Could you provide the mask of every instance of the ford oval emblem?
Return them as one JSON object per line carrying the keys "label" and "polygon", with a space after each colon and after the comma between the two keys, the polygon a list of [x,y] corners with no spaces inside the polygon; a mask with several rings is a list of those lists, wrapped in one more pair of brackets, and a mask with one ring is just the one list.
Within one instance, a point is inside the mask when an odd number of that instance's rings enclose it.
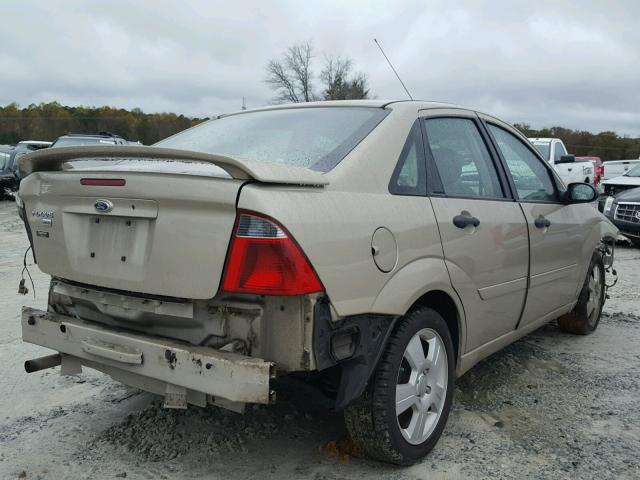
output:
{"label": "ford oval emblem", "polygon": [[103,213],[107,213],[113,210],[114,206],[114,205],[111,201],[103,199],[98,199],[94,204],[94,208],[99,212]]}

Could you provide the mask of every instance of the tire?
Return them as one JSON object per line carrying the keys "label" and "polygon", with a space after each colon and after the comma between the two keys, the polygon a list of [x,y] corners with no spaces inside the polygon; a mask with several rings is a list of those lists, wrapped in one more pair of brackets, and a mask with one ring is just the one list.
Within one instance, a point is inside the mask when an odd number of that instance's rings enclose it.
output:
{"label": "tire", "polygon": [[[410,465],[419,461],[434,448],[445,427],[451,407],[455,385],[455,368],[453,344],[449,330],[442,316],[430,308],[420,308],[411,312],[398,322],[391,335],[368,387],[363,395],[345,409],[345,422],[352,440],[361,451],[370,457],[380,461],[402,465]],[[400,416],[396,411],[396,395],[403,394],[407,395],[399,405]],[[424,423],[420,429],[420,420]]]}
{"label": "tire", "polygon": [[558,324],[561,331],[568,333],[583,335],[589,334],[595,331],[599,323],[605,298],[605,274],[603,260],[600,253],[595,252],[592,257],[586,278],[579,296],[577,304],[572,311],[558,318]]}

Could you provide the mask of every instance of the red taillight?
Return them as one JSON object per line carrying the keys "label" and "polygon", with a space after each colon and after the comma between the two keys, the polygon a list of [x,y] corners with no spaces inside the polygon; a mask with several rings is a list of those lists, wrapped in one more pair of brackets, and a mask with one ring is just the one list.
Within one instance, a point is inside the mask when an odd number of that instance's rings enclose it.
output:
{"label": "red taillight", "polygon": [[113,179],[91,178],[83,178],[79,181],[82,185],[93,186],[124,186],[126,183],[125,179]]}
{"label": "red taillight", "polygon": [[240,212],[236,222],[224,276],[222,290],[229,292],[284,296],[305,294],[323,291],[323,287],[309,261],[293,238],[279,225],[274,221],[253,213]]}

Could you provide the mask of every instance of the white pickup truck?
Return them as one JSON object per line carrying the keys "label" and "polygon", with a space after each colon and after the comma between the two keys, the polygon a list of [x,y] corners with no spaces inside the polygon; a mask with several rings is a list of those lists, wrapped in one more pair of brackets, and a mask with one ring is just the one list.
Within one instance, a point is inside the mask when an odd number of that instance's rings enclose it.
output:
{"label": "white pickup truck", "polygon": [[529,138],[530,141],[547,162],[553,167],[565,184],[576,183],[592,183],[594,176],[594,164],[591,162],[575,162],[575,155],[569,155],[565,146],[561,140],[556,138]]}

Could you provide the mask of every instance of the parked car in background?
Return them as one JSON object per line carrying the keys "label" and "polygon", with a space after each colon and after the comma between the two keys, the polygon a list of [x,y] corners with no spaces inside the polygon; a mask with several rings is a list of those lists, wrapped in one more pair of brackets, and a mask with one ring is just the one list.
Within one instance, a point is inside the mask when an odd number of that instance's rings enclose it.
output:
{"label": "parked car in background", "polygon": [[640,159],[629,159],[627,160],[620,160],[608,161],[604,162],[603,167],[603,171],[602,180],[606,180],[623,175],[630,170],[635,167],[640,165]]}
{"label": "parked car in background", "polygon": [[0,199],[11,196],[14,189],[15,177],[13,172],[8,169],[8,166],[10,157],[10,153],[0,152]]}
{"label": "parked car in background", "polygon": [[[640,247],[640,182],[638,182],[638,187],[625,190],[614,197],[610,196],[606,198],[604,205],[603,213],[616,225],[622,234],[628,238],[634,246]],[[639,169],[638,175],[640,175]],[[635,168],[640,169],[640,167]]]}
{"label": "parked car in background", "polygon": [[636,164],[636,166],[628,170],[622,175],[602,181],[600,185],[601,194],[598,201],[598,207],[601,212],[605,213],[605,206],[608,202],[609,206],[613,200],[613,198],[629,190],[632,190],[640,186],[640,164]]}
{"label": "parked car in background", "polygon": [[[624,174],[601,181],[601,190],[605,198],[609,196],[616,196],[624,191],[640,187],[640,164],[637,164],[628,170]],[[605,165],[609,165],[607,161]]]}
{"label": "parked car in background", "polygon": [[6,167],[7,169],[10,156],[15,147],[10,145],[0,145],[0,172],[3,172]]}
{"label": "parked car in background", "polygon": [[49,141],[33,140],[23,140],[25,141],[20,141],[15,145],[14,150],[25,150],[34,151],[49,147],[53,144]]}
{"label": "parked car in background", "polygon": [[15,191],[17,191],[20,182],[19,175],[17,170],[18,160],[21,156],[33,151],[39,150],[50,146],[52,142],[31,140],[21,141],[10,151],[8,158],[3,164],[3,168],[0,172],[0,187],[4,196],[12,196]]}
{"label": "parked car in background", "polygon": [[560,177],[567,185],[571,183],[587,183],[591,184],[594,176],[594,166],[589,162],[576,162],[574,155],[568,154],[565,146],[561,139],[553,138],[529,138],[529,140],[540,153],[543,157],[556,171]]}
{"label": "parked car in background", "polygon": [[241,411],[246,403],[274,403],[280,377],[287,376],[344,412],[347,429],[361,451],[380,460],[400,464],[415,464],[437,444],[451,409],[456,378],[486,357],[556,318],[562,331],[585,335],[597,329],[605,297],[605,272],[612,262],[616,228],[589,204],[598,196],[591,184],[564,184],[519,131],[498,119],[463,107],[425,102],[368,100],[323,102],[276,106],[218,117],[150,146],[80,146],[33,153],[21,159],[22,182],[17,203],[40,269],[52,276],[47,311],[26,308],[22,315],[23,340],[53,349],[56,354],[27,362],[27,372],[61,365],[61,373],[80,373],[83,367],[98,369],[120,381],[164,396],[165,407],[214,404]]}
{"label": "parked car in background", "polygon": [[51,146],[52,148],[56,148],[72,146],[89,145],[127,145],[131,143],[120,136],[107,132],[101,132],[97,134],[71,133],[59,137]]}
{"label": "parked car in background", "polygon": [[10,154],[15,148],[15,146],[13,145],[0,145],[0,154]]}

